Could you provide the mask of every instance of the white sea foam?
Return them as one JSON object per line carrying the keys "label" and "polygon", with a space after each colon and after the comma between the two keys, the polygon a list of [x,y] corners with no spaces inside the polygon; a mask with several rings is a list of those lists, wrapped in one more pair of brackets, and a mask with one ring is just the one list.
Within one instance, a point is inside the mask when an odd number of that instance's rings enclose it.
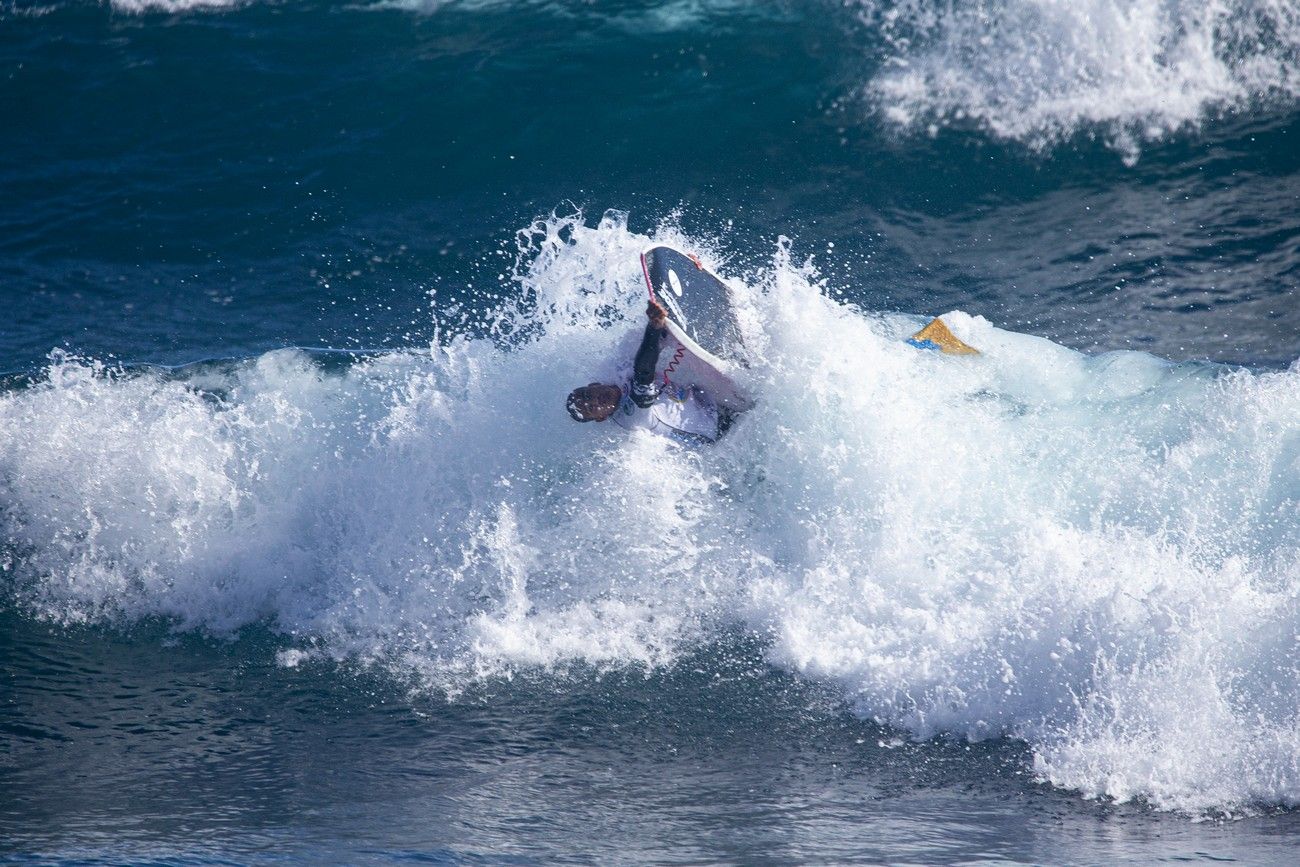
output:
{"label": "white sea foam", "polygon": [[1017,140],[1039,150],[1082,132],[1102,134],[1131,162],[1137,160],[1141,144],[1198,124],[1217,111],[1241,109],[1266,98],[1293,100],[1300,94],[1300,4],[1287,0],[985,0],[959,4],[934,0],[906,0],[896,3],[861,0],[862,17],[888,46],[884,64],[867,89],[885,117],[902,128],[935,130],[953,124],[971,123],[1000,138]]}
{"label": "white sea foam", "polygon": [[858,712],[919,736],[1015,736],[1029,743],[1041,778],[1083,792],[1192,811],[1300,802],[1300,602],[1300,370],[1257,373],[1166,363],[1136,352],[1089,356],[955,312],[946,321],[985,356],[952,359],[900,343],[919,318],[866,315],[828,300],[782,248],[745,295],[750,344],[765,358],[745,374],[762,401],[716,447],[696,450],[567,419],[562,400],[639,316],[644,294],[636,254],[645,241],[612,217],[595,228],[551,219],[523,236],[518,306],[494,321],[495,340],[458,337],[427,351],[385,354],[333,372],[293,349],[187,375],[115,374],[86,361],[56,356],[41,384],[0,395],[0,497],[10,588],[34,614],[57,620],[115,622],[165,615],[181,627],[223,631],[261,620],[286,633],[285,666],[332,658],[380,666],[452,694],[470,680],[532,669],[670,664],[680,652],[739,629],[769,637],[771,663],[838,686]]}
{"label": "white sea foam", "polygon": [[111,0],[111,5],[118,11],[137,14],[150,12],[159,13],[179,13],[195,11],[218,11],[246,5],[250,0]]}

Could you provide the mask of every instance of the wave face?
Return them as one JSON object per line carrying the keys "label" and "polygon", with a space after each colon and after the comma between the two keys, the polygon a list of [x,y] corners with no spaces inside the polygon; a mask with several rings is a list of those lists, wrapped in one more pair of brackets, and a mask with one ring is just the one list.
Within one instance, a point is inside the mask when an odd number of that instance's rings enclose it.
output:
{"label": "wave face", "polygon": [[902,128],[936,130],[951,125],[974,125],[998,138],[1016,140],[1040,151],[1082,132],[1099,133],[1132,164],[1138,159],[1141,145],[1198,125],[1214,113],[1245,108],[1265,100],[1294,100],[1300,90],[1300,7],[1290,2],[1146,0],[984,0],[961,4],[916,0],[889,4],[866,0],[861,5],[862,17],[887,45],[883,67],[867,88],[886,118]]}
{"label": "wave face", "polygon": [[[25,609],[51,621],[125,624],[163,617],[181,629],[228,633],[261,622],[285,634],[282,665],[330,659],[386,668],[415,687],[454,694],[476,680],[542,670],[562,689],[569,667],[661,666],[738,630],[762,637],[772,664],[838,687],[859,714],[922,737],[1023,738],[1040,779],[1084,793],[1196,812],[1300,802],[1300,653],[1300,370],[1256,373],[1122,352],[1090,357],[955,311],[945,321],[987,355],[972,361],[919,352],[899,342],[920,319],[869,315],[826,298],[811,267],[792,264],[785,245],[739,291],[758,362],[745,375],[762,400],[716,448],[689,451],[652,437],[567,421],[562,402],[639,317],[644,291],[635,254],[648,242],[611,213],[594,229],[573,218],[542,221],[520,234],[519,301],[478,324],[482,336],[445,336],[428,351],[384,353],[339,366],[294,349],[174,371],[119,371],[58,355],[38,382],[0,395],[0,486],[8,579]],[[719,254],[665,225],[654,239],[690,245],[717,264]]]}

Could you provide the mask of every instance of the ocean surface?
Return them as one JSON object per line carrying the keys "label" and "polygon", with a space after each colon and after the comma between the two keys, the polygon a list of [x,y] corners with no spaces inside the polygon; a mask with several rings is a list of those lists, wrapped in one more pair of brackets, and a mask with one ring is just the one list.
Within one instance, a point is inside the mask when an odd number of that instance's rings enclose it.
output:
{"label": "ocean surface", "polygon": [[[1161,860],[1293,864],[1300,835],[1300,4],[1292,0],[423,0],[3,0],[0,24],[0,861],[8,863],[1148,863]],[[752,361],[741,377],[760,400],[715,447],[700,450],[568,420],[562,404],[644,314],[639,251],[654,241],[691,249],[733,285]],[[913,350],[902,339],[936,314],[984,355],[962,359]]]}

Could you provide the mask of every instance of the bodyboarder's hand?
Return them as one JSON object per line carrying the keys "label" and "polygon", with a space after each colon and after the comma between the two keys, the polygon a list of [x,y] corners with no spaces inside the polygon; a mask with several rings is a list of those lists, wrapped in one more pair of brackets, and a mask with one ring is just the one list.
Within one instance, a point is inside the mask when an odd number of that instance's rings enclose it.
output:
{"label": "bodyboarder's hand", "polygon": [[656,300],[651,297],[646,310],[646,314],[650,324],[653,328],[661,330],[666,328],[667,320],[667,312],[663,306]]}

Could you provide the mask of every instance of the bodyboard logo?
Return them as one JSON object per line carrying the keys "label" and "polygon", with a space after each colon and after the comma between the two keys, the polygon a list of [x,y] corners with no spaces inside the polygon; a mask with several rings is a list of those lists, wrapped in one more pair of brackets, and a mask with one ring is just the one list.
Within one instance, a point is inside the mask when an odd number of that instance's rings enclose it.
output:
{"label": "bodyboard logo", "polygon": [[681,283],[675,271],[669,268],[668,275],[670,288],[676,296],[681,297],[683,294]]}

